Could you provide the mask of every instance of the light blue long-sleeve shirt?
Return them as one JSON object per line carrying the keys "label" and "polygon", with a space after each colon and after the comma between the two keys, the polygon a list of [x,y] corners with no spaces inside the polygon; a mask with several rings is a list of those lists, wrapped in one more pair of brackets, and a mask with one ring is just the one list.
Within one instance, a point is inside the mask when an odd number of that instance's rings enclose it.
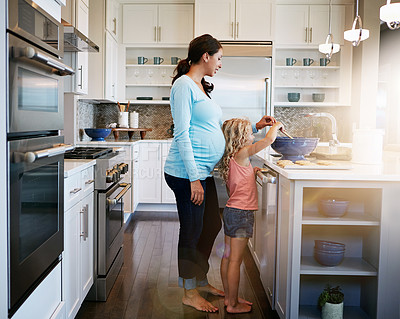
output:
{"label": "light blue long-sleeve shirt", "polygon": [[171,90],[170,101],[172,115],[174,122],[174,138],[163,170],[168,174],[176,177],[189,179],[190,181],[203,180],[208,177],[223,155],[225,146],[225,140],[221,128],[222,123],[221,119],[222,113],[221,108],[200,89],[190,77],[184,75],[175,81]]}

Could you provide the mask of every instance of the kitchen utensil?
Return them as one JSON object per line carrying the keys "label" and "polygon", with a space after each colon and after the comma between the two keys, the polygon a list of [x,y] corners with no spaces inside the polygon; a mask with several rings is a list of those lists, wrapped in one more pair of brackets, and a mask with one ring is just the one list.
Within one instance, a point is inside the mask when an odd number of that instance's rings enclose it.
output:
{"label": "kitchen utensil", "polygon": [[111,132],[111,128],[85,128],[84,130],[87,135],[93,139],[90,140],[95,141],[105,141],[105,139]]}
{"label": "kitchen utensil", "polygon": [[298,102],[300,99],[300,93],[296,93],[290,92],[292,93],[288,93],[288,101],[291,102]]}
{"label": "kitchen utensil", "polygon": [[320,203],[320,210],[323,214],[324,215],[328,217],[337,217],[335,218],[341,217],[347,212],[348,204],[349,206],[349,202],[348,200],[338,199],[321,199],[319,205]]}
{"label": "kitchen utensil", "polygon": [[281,132],[282,133],[291,139],[292,139],[294,138],[285,131],[287,130],[281,130],[283,129],[280,130]]}
{"label": "kitchen utensil", "polygon": [[304,155],[310,154],[316,147],[320,138],[315,138],[295,137],[291,139],[287,137],[277,137],[275,141],[270,146],[278,153],[282,154],[282,160],[290,160],[294,162],[298,160],[305,160]]}

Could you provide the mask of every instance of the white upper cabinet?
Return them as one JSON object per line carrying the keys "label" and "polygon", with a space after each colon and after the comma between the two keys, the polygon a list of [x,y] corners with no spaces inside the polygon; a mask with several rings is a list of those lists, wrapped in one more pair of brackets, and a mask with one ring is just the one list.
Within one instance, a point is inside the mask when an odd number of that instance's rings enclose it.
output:
{"label": "white upper cabinet", "polygon": [[113,0],[106,0],[106,30],[109,31],[112,36],[117,40],[118,40],[118,31],[119,21],[118,17],[119,5],[117,1]]}
{"label": "white upper cabinet", "polygon": [[106,32],[105,41],[105,73],[104,82],[105,80],[104,87],[105,89],[104,98],[113,101],[117,101],[117,85],[118,71],[117,73],[118,65],[118,45],[116,41],[109,32]]}
{"label": "white upper cabinet", "polygon": [[123,8],[123,43],[128,44],[182,44],[186,45],[193,39],[193,5],[189,4],[126,4]]}
{"label": "white upper cabinet", "polygon": [[86,0],[67,0],[66,6],[62,8],[61,15],[62,13],[62,19],[73,26],[77,29],[83,34],[88,37],[89,35],[89,2]]}
{"label": "white upper cabinet", "polygon": [[272,2],[263,0],[200,0],[196,2],[196,23],[195,32],[196,36],[207,33],[212,35],[219,40],[251,40],[256,41],[271,40],[272,36],[271,15],[273,7]]}
{"label": "white upper cabinet", "polygon": [[[276,5],[275,39],[277,44],[304,45],[317,45],[325,42],[327,36],[329,31],[329,5]],[[345,27],[345,16],[346,6],[342,5],[332,5],[331,31],[335,42],[344,45],[343,34]]]}

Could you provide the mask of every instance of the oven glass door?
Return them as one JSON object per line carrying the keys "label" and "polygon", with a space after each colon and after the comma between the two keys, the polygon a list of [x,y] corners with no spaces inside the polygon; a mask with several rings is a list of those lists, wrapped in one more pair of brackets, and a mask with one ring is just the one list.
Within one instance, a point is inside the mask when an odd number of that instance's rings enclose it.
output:
{"label": "oven glass door", "polygon": [[9,114],[8,133],[20,133],[55,130],[62,130],[64,125],[63,120],[64,115],[63,102],[63,77],[57,74],[56,69],[33,58],[28,58],[35,54],[42,56],[46,56],[45,52],[10,34],[8,35],[10,47],[9,54]]}
{"label": "oven glass door", "polygon": [[39,150],[36,145],[41,144],[46,148],[50,148],[55,144],[62,142],[63,136],[50,137],[13,141],[9,142],[10,155],[9,172],[9,207],[10,215],[9,222],[10,232],[9,236],[10,274],[10,309],[19,305],[40,282],[43,276],[58,260],[63,248],[63,206],[64,160],[62,154],[36,159],[32,162],[32,157],[25,155]]}

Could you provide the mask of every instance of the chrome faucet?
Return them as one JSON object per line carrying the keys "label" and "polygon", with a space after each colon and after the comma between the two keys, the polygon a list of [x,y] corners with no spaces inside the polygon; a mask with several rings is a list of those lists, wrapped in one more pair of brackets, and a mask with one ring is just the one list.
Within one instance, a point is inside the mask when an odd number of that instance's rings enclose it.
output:
{"label": "chrome faucet", "polygon": [[334,116],[329,113],[309,113],[304,115],[306,117],[326,117],[330,119],[331,120],[332,128],[332,140],[329,141],[331,145],[332,142],[335,145],[339,145],[340,143],[337,137],[336,130],[336,120]]}

